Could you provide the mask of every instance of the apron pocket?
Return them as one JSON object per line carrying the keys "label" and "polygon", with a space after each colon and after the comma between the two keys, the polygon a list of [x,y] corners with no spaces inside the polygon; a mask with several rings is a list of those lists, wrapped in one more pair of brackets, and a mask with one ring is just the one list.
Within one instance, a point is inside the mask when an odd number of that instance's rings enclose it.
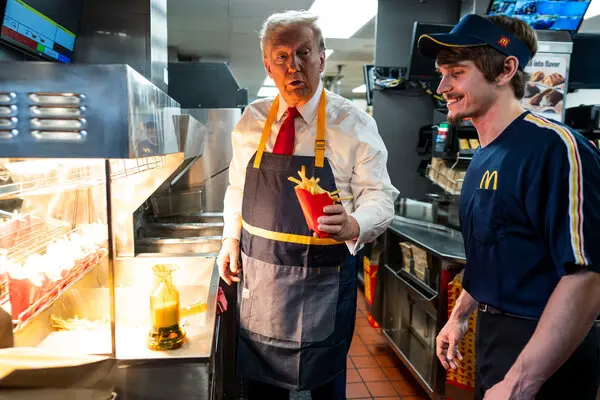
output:
{"label": "apron pocket", "polygon": [[319,342],[324,340],[334,332],[339,289],[339,267],[310,268],[291,266],[275,265],[252,258],[242,252],[243,270],[243,286],[241,300],[240,327],[246,330],[270,338],[300,343]]}

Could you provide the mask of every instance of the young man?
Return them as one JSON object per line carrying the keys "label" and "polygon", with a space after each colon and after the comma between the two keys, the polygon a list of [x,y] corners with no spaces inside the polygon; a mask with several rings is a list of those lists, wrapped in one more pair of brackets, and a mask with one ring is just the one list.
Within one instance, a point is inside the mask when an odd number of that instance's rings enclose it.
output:
{"label": "young man", "polygon": [[599,342],[594,320],[600,312],[600,220],[600,155],[597,149],[576,132],[563,125],[526,111],[519,104],[527,80],[523,69],[537,51],[535,32],[521,20],[501,16],[487,17],[468,15],[461,20],[449,34],[422,36],[419,42],[420,53],[435,59],[442,78],[438,91],[448,102],[448,119],[453,122],[470,117],[477,130],[481,146],[474,154],[463,183],[460,208],[460,218],[467,258],[463,283],[464,289],[447,323],[437,338],[437,355],[445,368],[456,368],[461,357],[456,347],[464,335],[468,317],[478,306],[476,399],[494,400],[565,399],[591,400],[596,398],[599,363]]}
{"label": "young man", "polygon": [[[311,390],[313,399],[333,400],[345,398],[345,378],[346,358],[353,333],[356,301],[356,253],[365,243],[373,240],[386,229],[394,214],[394,200],[398,193],[391,184],[386,168],[387,152],[373,119],[343,98],[324,89],[320,78],[325,66],[325,44],[315,17],[305,12],[291,11],[269,17],[260,35],[265,69],[280,91],[278,97],[258,100],[248,106],[233,133],[233,157],[230,169],[230,183],[225,196],[224,219],[224,240],[218,263],[221,277],[228,283],[238,282],[239,316],[238,373],[249,381],[249,399],[289,399],[289,390]],[[304,165],[307,177],[320,178],[319,185],[329,191],[341,190],[341,196],[353,196],[353,200],[324,208],[325,215],[319,218],[319,231],[331,234],[328,238],[315,237],[307,225],[289,177],[296,177]],[[241,275],[238,265],[241,250]]]}

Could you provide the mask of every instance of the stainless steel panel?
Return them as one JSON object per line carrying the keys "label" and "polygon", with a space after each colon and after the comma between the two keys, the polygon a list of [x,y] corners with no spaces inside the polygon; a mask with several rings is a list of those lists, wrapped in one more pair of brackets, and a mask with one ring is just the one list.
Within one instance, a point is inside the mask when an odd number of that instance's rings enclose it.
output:
{"label": "stainless steel panel", "polygon": [[184,152],[184,158],[187,159],[202,155],[204,150],[205,140],[208,133],[208,128],[193,117],[187,114],[182,114],[184,115],[175,116],[175,126],[179,136],[180,149]]}
{"label": "stainless steel panel", "polygon": [[204,191],[201,189],[194,189],[192,190],[170,191],[154,195],[151,199],[153,214],[156,218],[160,218],[177,215],[196,214],[204,210]]}
{"label": "stainless steel panel", "polygon": [[87,122],[85,118],[73,119],[48,119],[32,118],[30,122],[32,127],[36,129],[61,130],[79,130],[84,128]]}
{"label": "stainless steel panel", "polygon": [[7,140],[14,139],[18,134],[18,130],[13,130],[15,129],[8,131],[4,131],[0,130],[0,139]]}
{"label": "stainless steel panel", "polygon": [[43,131],[35,130],[30,132],[32,136],[39,140],[51,140],[63,142],[74,141],[80,141],[84,140],[87,135],[87,131]]}
{"label": "stainless steel panel", "polygon": [[86,111],[86,107],[67,107],[45,106],[30,106],[30,113],[36,117],[55,118],[72,118],[81,117],[84,112]]}
{"label": "stainless steel panel", "polygon": [[199,161],[191,168],[184,186],[192,187],[203,183],[220,172],[226,170],[229,166],[232,156],[231,133],[233,129],[241,117],[241,109],[184,109],[181,114],[189,114],[205,127],[206,136],[203,155]]}
{"label": "stainless steel panel", "polygon": [[189,114],[198,121],[200,131],[204,132],[205,140],[202,155],[189,169],[187,173],[170,188],[173,192],[189,190],[202,190],[202,211],[218,212],[223,210],[223,201],[228,182],[228,170],[232,157],[231,133],[241,116],[241,109],[184,109],[181,114]]}
{"label": "stainless steel panel", "polygon": [[16,100],[16,93],[12,92],[0,92],[0,104],[5,105],[7,105],[14,104]]}
{"label": "stainless steel panel", "polygon": [[223,226],[224,226],[223,222],[216,222],[214,223],[148,223],[142,227],[142,233],[144,237],[165,237],[178,238],[189,237],[212,236],[222,236]]}
{"label": "stainless steel panel", "polygon": [[215,254],[219,252],[221,247],[221,236],[210,236],[202,237],[172,238],[144,238],[136,241],[136,251],[140,253],[155,253],[177,255],[211,253]]}
{"label": "stainless steel panel", "polygon": [[[109,158],[132,158],[174,153],[180,152],[172,116],[181,114],[179,105],[167,95],[127,65],[85,65],[81,64],[59,65],[52,63],[25,63],[17,62],[4,65],[0,82],[0,100],[18,106],[17,116],[19,120],[15,128],[22,134],[0,147],[0,157]],[[36,118],[41,109],[30,107],[43,105],[68,106],[79,106],[80,118],[85,119],[87,135],[76,140],[71,136],[50,140],[39,140],[30,134],[30,118]],[[69,121],[70,128],[60,130],[82,129],[81,125]],[[58,129],[54,122],[47,120],[38,124],[49,124]],[[35,126],[33,130],[47,130]]]}
{"label": "stainless steel panel", "polygon": [[111,174],[122,174],[127,177],[123,179],[114,179],[112,183],[112,191],[113,219],[117,257],[123,257],[135,255],[134,240],[134,213],[178,167],[183,162],[183,153],[178,153],[156,158],[155,166],[140,164],[141,159],[131,160],[111,160]]}
{"label": "stainless steel panel", "polygon": [[81,104],[85,99],[85,95],[81,94],[73,93],[31,93],[29,96],[30,101],[35,104],[42,105],[70,105],[72,106]]}
{"label": "stainless steel panel", "polygon": [[18,122],[18,118],[14,117],[9,117],[11,118],[0,118],[0,129],[5,130],[12,129],[16,128]]}
{"label": "stainless steel panel", "polygon": [[18,108],[14,105],[9,105],[11,106],[0,106],[0,117],[12,117],[12,116],[16,115],[17,109]]}

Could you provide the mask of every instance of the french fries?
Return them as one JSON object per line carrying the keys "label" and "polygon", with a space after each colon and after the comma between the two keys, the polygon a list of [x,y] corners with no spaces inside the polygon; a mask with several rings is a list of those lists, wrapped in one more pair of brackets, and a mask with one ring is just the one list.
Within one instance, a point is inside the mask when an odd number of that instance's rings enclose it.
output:
{"label": "french fries", "polygon": [[301,179],[300,180],[293,177],[288,177],[288,180],[296,184],[296,188],[299,188],[305,190],[314,195],[317,195],[327,193],[332,200],[339,202],[352,199],[352,196],[343,197],[343,198],[339,196],[340,190],[329,192],[325,190],[319,186],[320,178],[313,178],[315,177],[307,178],[306,175],[306,169],[303,165],[298,173]]}

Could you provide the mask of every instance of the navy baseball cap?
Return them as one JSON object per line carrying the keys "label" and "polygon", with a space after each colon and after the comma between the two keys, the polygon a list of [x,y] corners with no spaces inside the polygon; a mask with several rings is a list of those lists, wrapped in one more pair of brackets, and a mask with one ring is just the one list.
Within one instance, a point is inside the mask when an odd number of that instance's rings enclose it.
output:
{"label": "navy baseball cap", "polygon": [[441,34],[421,35],[418,41],[418,49],[421,54],[426,57],[435,59],[440,51],[447,48],[468,47],[472,47],[488,45],[504,54],[508,56],[514,56],[518,59],[519,65],[519,69],[523,70],[530,60],[532,55],[525,43],[513,35],[507,32],[501,27],[481,16],[474,14],[468,14],[460,20],[458,24],[447,34]]}

